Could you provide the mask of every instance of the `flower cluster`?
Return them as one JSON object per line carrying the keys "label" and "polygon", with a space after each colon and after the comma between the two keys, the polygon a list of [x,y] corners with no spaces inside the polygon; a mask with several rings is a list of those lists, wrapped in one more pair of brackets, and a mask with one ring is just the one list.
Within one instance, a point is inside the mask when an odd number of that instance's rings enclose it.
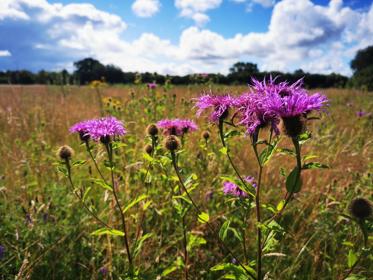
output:
{"label": "flower cluster", "polygon": [[80,122],[74,125],[70,129],[70,133],[78,133],[82,141],[87,141],[92,138],[95,141],[99,141],[104,142],[109,141],[113,137],[125,135],[126,131],[122,122],[115,118],[110,116],[111,117],[106,117],[98,119],[94,119]]}
{"label": "flower cluster", "polygon": [[253,78],[250,91],[245,93],[240,96],[235,98],[228,95],[221,96],[205,95],[197,98],[196,105],[198,109],[197,116],[207,109],[214,108],[210,114],[210,120],[214,122],[222,120],[228,115],[228,111],[232,108],[236,110],[235,115],[240,118],[238,124],[245,126],[248,134],[253,135],[257,133],[259,129],[268,126],[277,134],[281,133],[278,128],[281,120],[282,121],[285,134],[291,137],[295,137],[304,131],[305,125],[304,121],[309,113],[313,111],[321,111],[328,101],[326,96],[317,93],[310,95],[303,87],[303,81],[301,79],[292,84],[285,82],[276,83],[276,79],[271,78],[268,80],[259,81]]}
{"label": "flower cluster", "polygon": [[197,131],[198,127],[193,121],[186,119],[165,119],[157,122],[157,126],[162,129],[165,135],[172,135],[181,136],[189,132]]}
{"label": "flower cluster", "polygon": [[229,195],[230,195],[243,198],[248,196],[247,193],[240,189],[236,184],[232,182],[227,181],[223,183],[223,190],[224,194]]}

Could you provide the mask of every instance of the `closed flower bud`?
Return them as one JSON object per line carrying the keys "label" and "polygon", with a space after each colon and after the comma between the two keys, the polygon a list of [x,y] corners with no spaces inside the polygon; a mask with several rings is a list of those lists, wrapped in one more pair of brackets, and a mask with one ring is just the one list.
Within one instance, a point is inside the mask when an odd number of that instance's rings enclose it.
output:
{"label": "closed flower bud", "polygon": [[164,141],[164,145],[166,149],[168,149],[170,151],[174,151],[180,148],[181,144],[180,145],[180,141],[177,136],[171,135],[169,135]]}
{"label": "closed flower bud", "polygon": [[154,124],[150,124],[146,129],[146,133],[151,136],[156,136],[158,133],[158,127]]}
{"label": "closed flower bud", "polygon": [[372,214],[372,206],[369,200],[368,200],[364,198],[356,198],[350,203],[349,210],[352,215],[353,216],[358,219],[365,219],[371,216]]}
{"label": "closed flower bud", "polygon": [[206,140],[208,140],[210,137],[210,133],[208,131],[204,131],[202,135],[202,137]]}
{"label": "closed flower bud", "polygon": [[153,149],[152,145],[148,144],[144,147],[144,151],[148,154],[151,155],[153,151]]}
{"label": "closed flower bud", "polygon": [[74,153],[73,149],[69,146],[66,145],[62,146],[58,149],[57,155],[63,160],[69,160],[72,156]]}

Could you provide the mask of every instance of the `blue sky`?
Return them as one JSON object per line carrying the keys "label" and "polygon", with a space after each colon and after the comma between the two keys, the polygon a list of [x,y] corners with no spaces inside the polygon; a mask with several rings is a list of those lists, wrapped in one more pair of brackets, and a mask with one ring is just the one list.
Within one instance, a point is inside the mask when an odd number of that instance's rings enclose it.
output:
{"label": "blue sky", "polygon": [[0,69],[59,70],[65,68],[72,71],[74,61],[90,56],[98,59],[104,63],[117,65],[126,71],[145,71],[175,74],[210,72],[226,73],[231,65],[238,61],[256,62],[261,70],[293,71],[300,68],[306,71],[317,73],[329,73],[334,72],[350,75],[349,61],[353,58],[357,50],[373,44],[373,1],[341,0],[322,1],[300,0],[104,0],[0,0]]}

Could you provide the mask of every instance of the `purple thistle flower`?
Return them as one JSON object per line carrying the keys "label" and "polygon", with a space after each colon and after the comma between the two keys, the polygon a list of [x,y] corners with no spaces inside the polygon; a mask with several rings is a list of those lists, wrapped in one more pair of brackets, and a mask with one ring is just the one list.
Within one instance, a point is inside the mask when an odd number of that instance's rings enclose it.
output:
{"label": "purple thistle flower", "polygon": [[229,195],[230,195],[243,198],[243,197],[247,197],[247,193],[241,190],[236,184],[232,182],[227,181],[223,183],[223,190],[224,194]]}
{"label": "purple thistle flower", "polygon": [[356,116],[359,117],[363,117],[369,115],[367,112],[360,110],[356,112]]}
{"label": "purple thistle flower", "polygon": [[89,140],[90,138],[90,134],[89,136],[88,131],[92,124],[93,124],[93,120],[86,120],[88,121],[84,121],[77,123],[71,127],[70,127],[69,131],[72,133],[78,133],[80,137],[81,141],[85,142]]}
{"label": "purple thistle flower", "polygon": [[255,188],[257,187],[257,183],[254,177],[252,176],[248,176],[244,178],[244,180]]}
{"label": "purple thistle flower", "polygon": [[186,119],[165,119],[157,122],[157,126],[163,130],[165,135],[172,135],[181,136],[189,132],[197,131],[198,127],[193,121]]}
{"label": "purple thistle flower", "polygon": [[2,245],[0,245],[0,261],[3,257],[4,258],[6,250],[4,246]]}
{"label": "purple thistle flower", "polygon": [[197,98],[195,98],[196,102],[195,108],[196,106],[198,109],[197,114],[198,118],[206,109],[213,108],[213,110],[209,117],[212,122],[216,122],[227,117],[229,108],[231,108],[234,104],[235,100],[229,95],[220,96],[212,95],[204,95]]}
{"label": "purple thistle flower", "polygon": [[312,95],[308,95],[305,91],[301,91],[288,96],[280,97],[282,96],[272,94],[267,101],[267,108],[272,111],[276,113],[283,118],[286,117],[295,117],[303,115],[306,115],[312,111],[319,111],[326,105],[328,101],[327,97],[318,93]]}
{"label": "purple thistle flower", "polygon": [[99,273],[103,276],[106,276],[108,272],[108,269],[106,267],[102,267],[99,269]]}
{"label": "purple thistle flower", "polygon": [[279,119],[277,115],[273,112],[265,108],[265,100],[266,96],[264,92],[251,92],[242,95],[237,98],[234,105],[238,108],[238,113],[240,113],[241,119],[239,123],[245,126],[248,134],[253,135],[257,133],[258,129],[266,127],[268,125],[270,125],[277,135],[279,132],[277,126],[279,123]]}
{"label": "purple thistle flower", "polygon": [[148,89],[154,89],[158,86],[157,85],[154,81],[153,83],[148,83],[147,85]]}
{"label": "purple thistle flower", "polygon": [[111,117],[106,117],[98,119],[94,119],[86,121],[81,122],[76,124],[70,128],[70,132],[77,132],[85,137],[91,138],[96,141],[107,139],[111,137],[121,136],[127,133],[123,125],[123,123],[114,117],[110,116]]}

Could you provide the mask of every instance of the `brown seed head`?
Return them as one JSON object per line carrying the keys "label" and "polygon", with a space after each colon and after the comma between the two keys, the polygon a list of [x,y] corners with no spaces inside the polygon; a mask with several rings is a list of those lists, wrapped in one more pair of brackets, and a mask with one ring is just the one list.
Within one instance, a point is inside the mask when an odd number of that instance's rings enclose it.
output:
{"label": "brown seed head", "polygon": [[154,124],[150,124],[146,129],[146,133],[151,136],[156,136],[158,133],[158,127]]}
{"label": "brown seed head", "polygon": [[69,146],[66,145],[62,146],[58,149],[57,154],[62,160],[68,160],[73,156],[74,152],[72,148]]}
{"label": "brown seed head", "polygon": [[144,151],[148,154],[151,155],[153,151],[153,149],[152,145],[148,144],[144,147]]}
{"label": "brown seed head", "polygon": [[205,131],[202,133],[202,137],[206,140],[208,140],[210,137],[210,135],[209,131]]}
{"label": "brown seed head", "polygon": [[354,198],[356,199],[352,200],[349,206],[349,210],[352,216],[359,219],[365,219],[371,216],[372,214],[372,206],[369,200],[368,200],[364,198]]}
{"label": "brown seed head", "polygon": [[169,150],[170,151],[175,151],[180,148],[181,144],[179,138],[174,135],[170,135],[164,140],[164,144],[165,148]]}

